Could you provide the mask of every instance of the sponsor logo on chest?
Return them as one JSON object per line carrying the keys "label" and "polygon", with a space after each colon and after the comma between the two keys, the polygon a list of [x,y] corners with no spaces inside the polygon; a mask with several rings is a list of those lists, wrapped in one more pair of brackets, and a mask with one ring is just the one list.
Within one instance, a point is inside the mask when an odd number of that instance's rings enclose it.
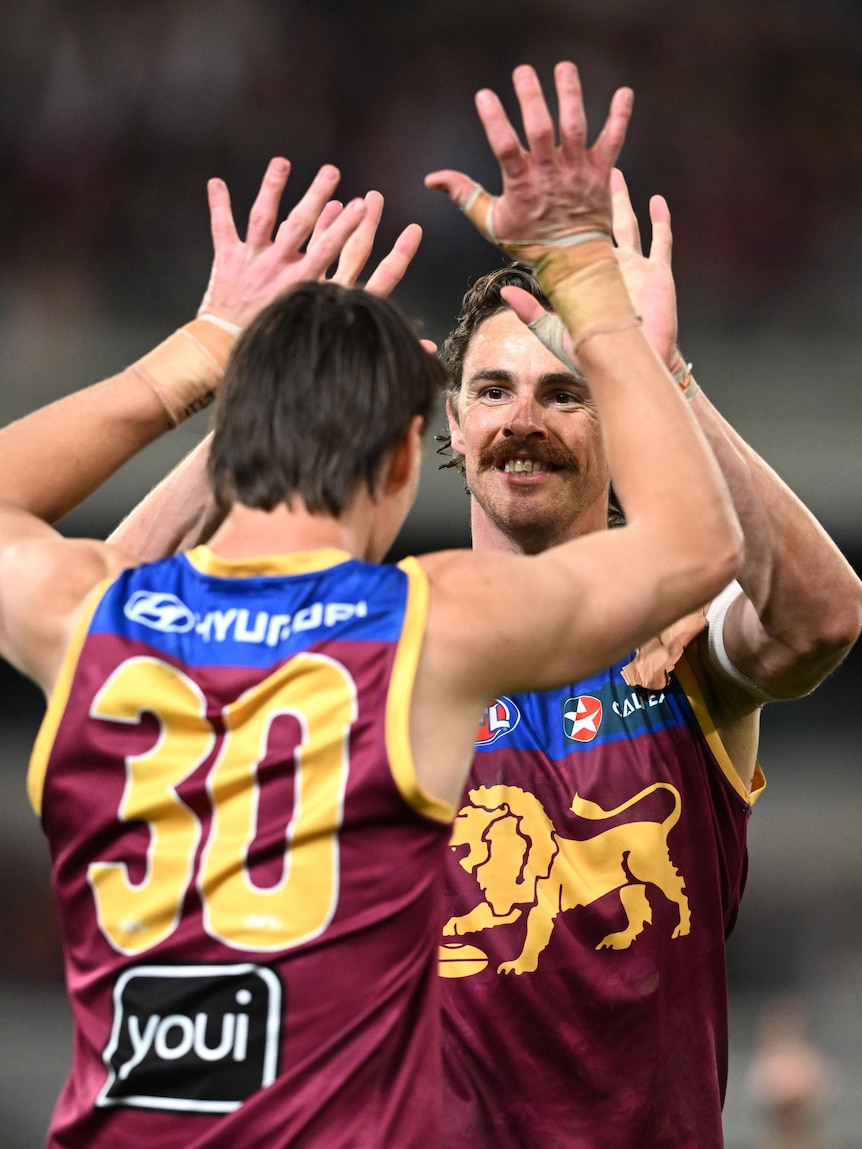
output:
{"label": "sponsor logo on chest", "polygon": [[562,703],[561,714],[564,736],[568,743],[588,743],[593,741],[601,734],[606,735],[624,731],[632,717],[643,718],[651,711],[661,706],[667,700],[664,691],[653,692],[633,689],[620,698],[602,698],[587,694],[567,697]]}
{"label": "sponsor logo on chest", "polygon": [[487,708],[477,731],[476,746],[487,746],[513,731],[519,724],[521,715],[515,703],[508,698],[495,699]]}
{"label": "sponsor logo on chest", "polygon": [[143,966],[124,971],[115,984],[113,998],[113,1026],[103,1057],[109,1077],[96,1102],[99,1107],[122,1107],[220,1114],[237,1109],[248,1096],[273,1082],[277,1074],[282,1010],[282,985],[272,970],[249,963],[233,965]]}

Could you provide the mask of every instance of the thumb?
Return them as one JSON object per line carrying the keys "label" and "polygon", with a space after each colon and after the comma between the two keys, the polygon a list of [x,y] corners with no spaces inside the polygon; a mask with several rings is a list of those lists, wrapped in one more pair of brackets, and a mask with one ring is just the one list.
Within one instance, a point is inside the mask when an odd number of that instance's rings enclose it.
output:
{"label": "thumb", "polygon": [[446,193],[459,207],[463,207],[471,194],[477,186],[475,182],[463,173],[448,169],[444,169],[427,174],[424,181],[426,187]]}
{"label": "thumb", "polygon": [[512,285],[502,288],[500,293],[502,298],[520,320],[528,325],[541,318],[545,311],[541,303],[525,289]]}

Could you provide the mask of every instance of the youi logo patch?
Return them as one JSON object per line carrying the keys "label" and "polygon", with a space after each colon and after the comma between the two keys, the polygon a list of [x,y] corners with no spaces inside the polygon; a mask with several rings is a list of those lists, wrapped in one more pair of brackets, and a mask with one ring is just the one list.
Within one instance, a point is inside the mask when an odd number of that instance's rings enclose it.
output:
{"label": "youi logo patch", "polygon": [[139,590],[132,595],[124,605],[123,612],[127,618],[136,623],[167,633],[183,633],[191,631],[196,622],[196,617],[189,607],[176,596],[170,593]]}
{"label": "youi logo patch", "polygon": [[140,966],[124,971],[114,987],[114,1017],[111,1035],[103,1057],[109,1076],[95,1103],[100,1107],[121,1107],[204,1113],[226,1113],[237,1109],[250,1095],[272,1083],[277,1076],[283,1011],[281,982],[273,970],[250,963],[230,965]]}

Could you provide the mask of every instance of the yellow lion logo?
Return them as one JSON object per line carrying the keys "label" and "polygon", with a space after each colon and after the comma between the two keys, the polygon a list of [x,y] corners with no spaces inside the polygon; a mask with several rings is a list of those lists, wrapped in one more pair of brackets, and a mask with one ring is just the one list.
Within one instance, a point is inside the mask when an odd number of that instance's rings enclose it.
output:
{"label": "yellow lion logo", "polygon": [[448,919],[443,931],[446,936],[461,935],[513,922],[527,913],[527,932],[521,954],[497,967],[499,973],[535,971],[540,954],[550,941],[555,919],[561,911],[587,905],[616,889],[626,916],[626,929],[606,935],[596,948],[627,949],[653,918],[644,887],[650,882],[678,907],[679,921],[671,937],[683,936],[690,932],[690,911],[682,877],[671,862],[666,836],[679,819],[681,804],[679,792],[669,783],[658,782],[644,789],[614,810],[607,810],[575,794],[570,810],[581,817],[596,820],[617,816],[660,788],[673,794],[674,806],[664,821],[633,821],[607,830],[583,842],[560,836],[536,796],[517,787],[498,785],[470,790],[471,805],[463,806],[455,821],[450,847],[469,846],[459,865],[474,875],[486,898],[467,914]]}

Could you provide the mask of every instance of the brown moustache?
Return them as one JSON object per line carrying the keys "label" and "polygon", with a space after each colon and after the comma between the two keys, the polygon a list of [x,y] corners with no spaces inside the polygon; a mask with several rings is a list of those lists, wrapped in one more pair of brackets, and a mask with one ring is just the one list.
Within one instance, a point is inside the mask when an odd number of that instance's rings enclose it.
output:
{"label": "brown moustache", "polygon": [[496,469],[512,459],[528,459],[553,469],[577,469],[577,458],[572,452],[555,446],[547,441],[533,441],[510,438],[491,445],[480,452],[478,462],[479,470]]}

